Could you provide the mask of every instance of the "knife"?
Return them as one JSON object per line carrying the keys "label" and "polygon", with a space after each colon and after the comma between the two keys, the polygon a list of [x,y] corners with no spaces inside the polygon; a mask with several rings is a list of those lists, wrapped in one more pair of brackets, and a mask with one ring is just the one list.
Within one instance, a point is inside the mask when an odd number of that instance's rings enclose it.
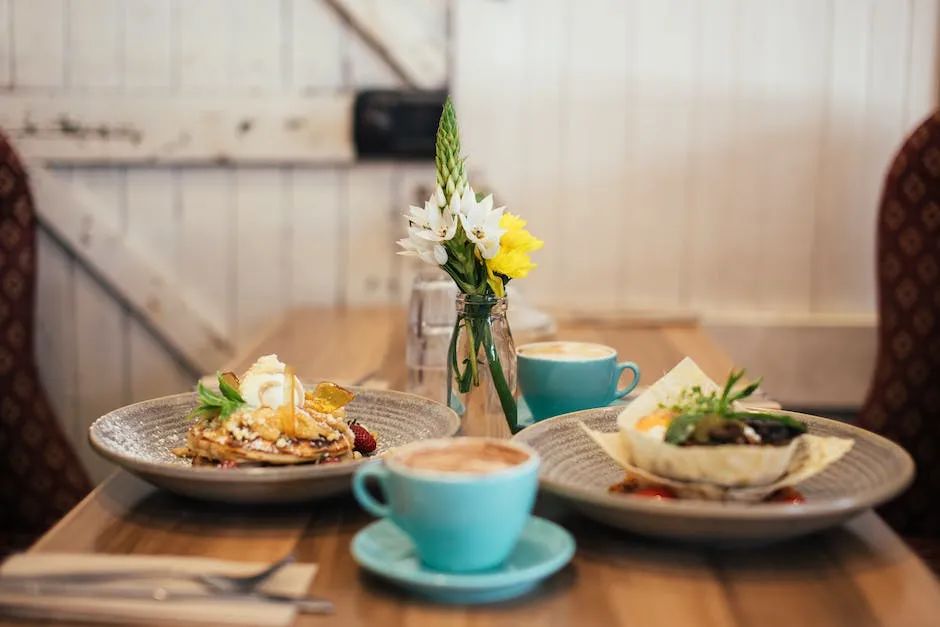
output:
{"label": "knife", "polygon": [[[89,585],[39,582],[22,582],[0,581],[0,592],[33,595],[52,595],[62,597],[111,598],[152,600],[156,601],[209,600],[224,599],[238,602],[265,601],[291,604],[303,613],[320,614],[332,613],[334,609],[333,603],[327,599],[311,596],[295,596],[273,593],[257,590],[245,593],[175,591],[164,587],[144,588],[103,588],[99,586]],[[0,600],[0,607],[5,603]]]}

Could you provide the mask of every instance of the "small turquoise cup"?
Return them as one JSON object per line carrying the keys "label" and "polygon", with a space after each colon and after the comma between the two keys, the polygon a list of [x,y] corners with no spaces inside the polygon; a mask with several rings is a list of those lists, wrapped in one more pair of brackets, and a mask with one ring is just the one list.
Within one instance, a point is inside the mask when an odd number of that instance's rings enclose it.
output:
{"label": "small turquoise cup", "polygon": [[[539,458],[536,452],[524,444],[486,438],[451,438],[415,442],[390,453],[383,461],[361,467],[353,477],[353,493],[360,505],[375,516],[387,518],[410,537],[423,564],[430,569],[447,572],[475,572],[496,568],[506,560],[516,545],[531,514],[537,490]],[[525,452],[528,458],[521,463],[508,468],[482,474],[432,471],[403,466],[397,458],[429,447],[447,447],[466,440],[492,441]],[[375,481],[385,503],[377,501],[365,488],[370,481]]]}
{"label": "small turquoise cup", "polygon": [[[634,389],[640,380],[640,369],[635,363],[630,361],[618,363],[616,350],[606,345],[582,342],[554,341],[527,344],[517,348],[517,365],[519,386],[525,401],[536,421],[566,413],[605,406],[624,397]],[[624,387],[618,389],[619,378],[626,369],[633,373],[632,381]]]}

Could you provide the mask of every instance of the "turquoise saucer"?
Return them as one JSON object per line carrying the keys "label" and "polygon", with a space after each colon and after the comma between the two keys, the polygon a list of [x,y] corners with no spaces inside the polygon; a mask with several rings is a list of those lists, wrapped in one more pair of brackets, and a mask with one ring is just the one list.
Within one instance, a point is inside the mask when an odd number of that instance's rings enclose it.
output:
{"label": "turquoise saucer", "polygon": [[[517,431],[537,423],[531,411],[526,402],[524,397],[520,395],[517,400],[517,421],[518,429]],[[632,401],[636,394],[636,389],[625,398],[614,400],[608,405],[609,407],[625,405]],[[547,420],[551,418],[546,418],[542,420]]]}
{"label": "turquoise saucer", "polygon": [[473,604],[500,601],[516,597],[532,590],[543,580],[560,569],[572,558],[575,548],[574,539],[565,529],[550,521],[534,516],[529,520],[515,549],[503,565],[491,571],[472,573],[447,573],[431,570],[422,565],[408,536],[390,521],[383,519],[368,525],[355,536],[351,545],[353,557],[363,568],[412,592],[439,602]]}

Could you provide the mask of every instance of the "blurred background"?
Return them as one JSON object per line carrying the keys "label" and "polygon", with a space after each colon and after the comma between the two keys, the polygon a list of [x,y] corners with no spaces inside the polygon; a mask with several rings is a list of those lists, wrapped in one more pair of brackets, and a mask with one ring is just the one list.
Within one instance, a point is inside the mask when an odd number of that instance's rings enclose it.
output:
{"label": "blurred background", "polygon": [[769,392],[789,406],[851,410],[861,404],[875,354],[874,218],[886,169],[905,135],[933,110],[937,101],[938,0],[0,0],[0,124],[29,164],[40,220],[36,348],[41,374],[56,412],[93,473],[104,466],[85,446],[86,426],[101,414],[124,403],[192,387],[194,378],[246,349],[290,306],[405,303],[416,268],[394,253],[405,207],[426,195],[434,179],[432,160],[356,154],[356,94],[368,90],[451,92],[455,100],[472,182],[529,219],[531,230],[546,241],[536,272],[520,286],[527,300],[552,311],[698,318],[741,363],[773,382]]}

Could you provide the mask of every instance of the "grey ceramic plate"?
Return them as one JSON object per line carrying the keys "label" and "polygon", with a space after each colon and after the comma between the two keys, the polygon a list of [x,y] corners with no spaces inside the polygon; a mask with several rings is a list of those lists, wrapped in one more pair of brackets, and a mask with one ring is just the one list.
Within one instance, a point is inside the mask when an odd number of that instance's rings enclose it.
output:
{"label": "grey ceramic plate", "polygon": [[[159,487],[190,497],[234,503],[265,503],[290,502],[328,496],[348,490],[352,473],[367,460],[321,465],[306,465],[236,469],[230,470],[191,466],[190,461],[174,456],[170,449],[183,445],[189,424],[186,415],[196,404],[195,393],[185,393],[142,402],[115,410],[98,419],[88,430],[92,447],[102,456]],[[357,396],[347,407],[347,417],[358,420],[377,435],[379,454],[397,446],[421,439],[447,437],[456,433],[460,424],[457,415],[444,405],[424,398],[400,392],[360,389],[353,388]]]}
{"label": "grey ceramic plate", "polygon": [[903,490],[913,478],[914,468],[912,459],[901,447],[879,436],[853,426],[824,418],[785,411],[809,424],[810,433],[855,439],[855,444],[848,454],[823,472],[798,486],[808,501],[800,505],[723,503],[686,500],[656,500],[643,497],[607,493],[608,486],[623,479],[623,470],[601,450],[579,427],[580,420],[593,429],[608,432],[616,431],[616,418],[622,407],[610,407],[573,413],[544,421],[525,429],[513,437],[537,449],[542,458],[540,481],[542,489],[558,496],[591,518],[632,532],[676,540],[730,544],[774,541],[809,533],[839,524],[866,509],[885,502]]}

